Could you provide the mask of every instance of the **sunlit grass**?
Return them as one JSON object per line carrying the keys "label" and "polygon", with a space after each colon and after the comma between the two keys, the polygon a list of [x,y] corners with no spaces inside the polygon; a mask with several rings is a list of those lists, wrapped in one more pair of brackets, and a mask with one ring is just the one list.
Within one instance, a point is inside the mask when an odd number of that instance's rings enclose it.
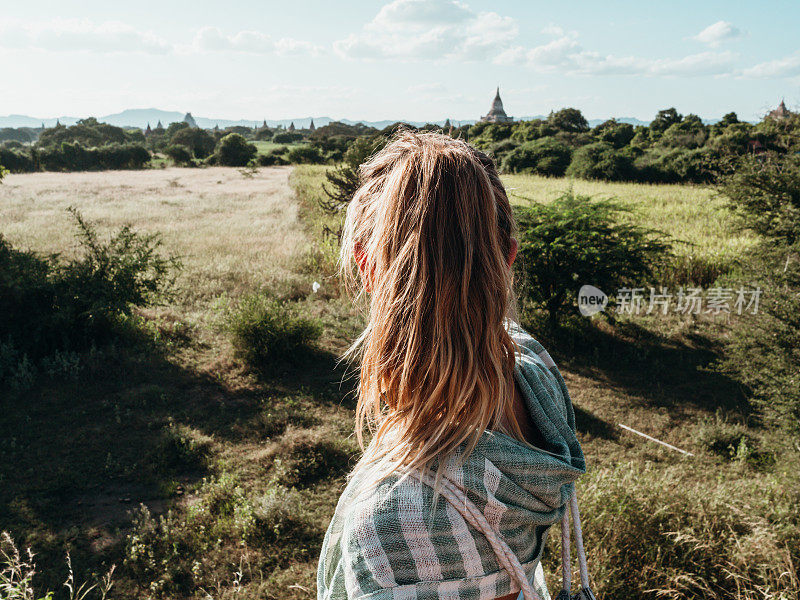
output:
{"label": "sunlit grass", "polygon": [[729,261],[745,255],[756,240],[752,234],[738,229],[723,199],[717,196],[713,190],[693,185],[663,184],[615,183],[563,178],[550,178],[528,175],[504,175],[503,179],[512,203],[523,204],[529,199],[538,202],[548,202],[558,197],[571,187],[577,194],[600,198],[615,198],[622,204],[632,209],[631,219],[642,226],[662,231],[677,240],[688,242],[676,244],[675,250],[678,255],[702,257],[714,261]]}
{"label": "sunlit grass", "polygon": [[136,171],[71,173],[44,173],[9,175],[0,186],[0,233],[16,246],[44,252],[62,252],[74,247],[74,228],[66,208],[73,205],[88,219],[97,223],[101,233],[110,232],[126,222],[142,232],[158,232],[162,234],[165,249],[181,257],[184,267],[179,279],[180,301],[190,304],[226,293],[234,295],[294,278],[308,240],[299,222],[297,205],[287,184],[291,168],[263,168],[254,172],[222,167],[199,169],[172,168]]}

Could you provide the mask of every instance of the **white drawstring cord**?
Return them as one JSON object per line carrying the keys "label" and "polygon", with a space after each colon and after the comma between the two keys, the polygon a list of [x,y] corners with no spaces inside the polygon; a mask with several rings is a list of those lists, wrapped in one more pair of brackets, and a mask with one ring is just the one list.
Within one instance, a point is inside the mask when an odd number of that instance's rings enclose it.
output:
{"label": "white drawstring cord", "polygon": [[575,490],[570,501],[573,523],[575,534],[575,542],[579,565],[581,585],[584,589],[589,589],[589,580],[588,569],[583,540],[579,511],[577,501],[577,491]]}

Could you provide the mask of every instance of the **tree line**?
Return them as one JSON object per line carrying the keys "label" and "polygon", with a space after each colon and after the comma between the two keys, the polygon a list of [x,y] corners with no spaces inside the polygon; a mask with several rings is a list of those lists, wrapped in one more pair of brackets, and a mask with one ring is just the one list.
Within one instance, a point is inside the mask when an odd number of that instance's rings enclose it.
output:
{"label": "tree line", "polygon": [[[436,130],[461,138],[490,154],[503,172],[615,181],[635,181],[653,183],[712,183],[727,162],[744,155],[794,154],[800,151],[800,114],[791,113],[780,118],[766,117],[757,124],[741,121],[733,111],[714,124],[706,124],[696,114],[681,115],[674,107],[659,111],[648,125],[635,125],[610,119],[592,128],[579,109],[565,108],[540,119],[505,123],[482,122],[454,127],[431,124],[415,129]],[[137,169],[152,166],[154,157],[168,157],[174,164],[199,166],[213,164],[233,166],[261,166],[304,163],[340,165],[362,155],[364,148],[379,149],[398,127],[412,127],[400,122],[381,130],[359,124],[353,126],[336,121],[315,130],[236,126],[223,129],[201,129],[181,121],[147,130],[119,128],[88,117],[71,126],[60,125],[42,130],[23,128],[0,130],[0,165],[13,172],[119,169]],[[270,150],[259,153],[255,142],[272,142]]]}

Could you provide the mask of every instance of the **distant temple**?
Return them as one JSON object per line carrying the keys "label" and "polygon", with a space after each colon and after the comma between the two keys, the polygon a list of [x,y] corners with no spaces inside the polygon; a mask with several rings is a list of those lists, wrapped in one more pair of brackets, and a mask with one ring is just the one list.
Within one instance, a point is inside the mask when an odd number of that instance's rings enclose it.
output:
{"label": "distant temple", "polygon": [[481,117],[481,121],[496,123],[504,123],[513,122],[513,118],[508,116],[504,110],[502,101],[499,94],[499,86],[498,86],[495,97],[492,103],[490,110],[486,115]]}
{"label": "distant temple", "polygon": [[767,114],[767,118],[775,120],[782,120],[790,117],[792,113],[786,108],[783,98],[777,108],[771,111]]}
{"label": "distant temple", "polygon": [[152,130],[149,122],[148,121],[146,129],[144,133],[146,137],[148,137],[152,134]]}
{"label": "distant temple", "polygon": [[293,132],[295,131],[295,126],[293,122],[291,122],[289,126],[288,131]]}
{"label": "distant temple", "polygon": [[164,132],[164,128],[160,120],[158,120],[157,124],[154,131],[161,133],[163,133]]}
{"label": "distant temple", "polygon": [[187,112],[183,120],[186,123],[190,126],[188,127],[197,128],[198,126],[195,120],[192,116],[190,112]]}
{"label": "distant temple", "polygon": [[310,121],[309,130],[313,132],[316,128],[313,121],[313,117]]}

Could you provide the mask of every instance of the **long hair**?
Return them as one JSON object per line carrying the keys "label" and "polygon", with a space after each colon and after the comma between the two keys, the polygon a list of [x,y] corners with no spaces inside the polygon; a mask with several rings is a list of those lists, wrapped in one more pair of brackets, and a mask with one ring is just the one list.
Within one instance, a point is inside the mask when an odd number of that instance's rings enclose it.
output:
{"label": "long hair", "polygon": [[491,159],[462,141],[439,134],[403,131],[361,167],[361,184],[348,207],[340,256],[340,271],[348,289],[356,296],[368,295],[368,324],[346,355],[361,360],[356,413],[356,435],[363,450],[365,429],[373,436],[356,470],[367,467],[384,474],[436,467],[437,483],[446,464],[460,446],[459,456],[468,457],[485,429],[495,429],[523,439],[512,409],[515,344],[508,332],[506,319],[513,304],[512,273],[507,261],[513,245],[514,223],[508,198]]}

